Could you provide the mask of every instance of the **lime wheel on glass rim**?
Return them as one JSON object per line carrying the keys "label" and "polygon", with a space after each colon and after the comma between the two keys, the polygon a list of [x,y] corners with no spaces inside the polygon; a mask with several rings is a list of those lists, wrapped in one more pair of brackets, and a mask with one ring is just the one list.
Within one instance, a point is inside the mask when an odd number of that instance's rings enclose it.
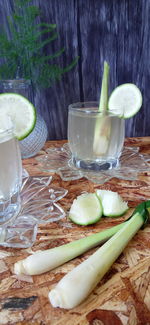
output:
{"label": "lime wheel on glass rim", "polygon": [[11,93],[2,93],[4,94],[0,94],[0,116],[4,117],[7,116],[11,119],[14,129],[14,134],[18,140],[22,140],[28,136],[31,133],[34,128],[36,121],[36,110],[32,103],[29,100],[23,96],[19,94]]}
{"label": "lime wheel on glass rim", "polygon": [[[118,113],[118,116],[124,119],[127,119],[133,117],[140,109],[142,105],[142,96],[141,92],[138,87],[134,84],[130,83],[126,83],[119,86],[114,89],[111,94],[108,101],[108,110],[115,114]],[[116,113],[115,113],[115,109],[116,111]]]}

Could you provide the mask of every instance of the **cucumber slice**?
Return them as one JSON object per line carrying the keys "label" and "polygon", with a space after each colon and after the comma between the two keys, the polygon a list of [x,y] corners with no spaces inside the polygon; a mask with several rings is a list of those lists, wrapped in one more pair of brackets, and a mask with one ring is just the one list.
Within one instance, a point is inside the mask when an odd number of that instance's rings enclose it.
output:
{"label": "cucumber slice", "polygon": [[99,221],[102,215],[102,208],[101,203],[99,199],[95,193],[87,193],[79,196],[74,200],[69,212],[69,218],[75,223],[81,225],[87,225],[95,223]]}
{"label": "cucumber slice", "polygon": [[119,116],[125,119],[131,118],[132,117],[138,112],[142,105],[142,95],[138,87],[135,85],[131,83],[126,83],[128,84],[123,84],[115,88],[110,96],[108,103],[108,107],[110,111],[114,112],[114,114]]}
{"label": "cucumber slice", "polygon": [[[6,117],[10,118],[13,124],[14,129],[14,133],[18,140],[22,140],[30,134],[34,127],[36,122],[36,111],[34,107],[30,101],[21,95],[20,94],[10,93],[2,93],[4,94],[0,94],[0,116]],[[5,129],[5,124],[4,127]]]}
{"label": "cucumber slice", "polygon": [[101,201],[102,206],[103,210],[103,215],[109,217],[117,217],[122,215],[128,210],[128,206],[127,202],[123,201],[120,195],[116,192],[105,190],[97,190],[96,193],[98,197]]}

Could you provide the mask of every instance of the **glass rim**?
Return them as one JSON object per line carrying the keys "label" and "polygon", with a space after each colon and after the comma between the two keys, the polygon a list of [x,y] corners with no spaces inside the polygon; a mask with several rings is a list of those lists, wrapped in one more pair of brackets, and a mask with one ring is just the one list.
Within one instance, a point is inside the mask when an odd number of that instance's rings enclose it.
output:
{"label": "glass rim", "polygon": [[9,83],[18,84],[22,82],[22,83],[26,83],[31,84],[31,79],[17,78],[15,79],[2,79],[1,78],[0,83],[4,83],[9,84]]}
{"label": "glass rim", "polygon": [[89,108],[91,104],[92,105],[98,106],[99,105],[98,101],[84,101],[86,102],[82,101],[84,102],[76,102],[69,104],[68,108],[81,108],[79,107],[83,108],[85,106],[89,106]]}
{"label": "glass rim", "polygon": [[118,108],[116,108],[112,110],[105,109],[101,111],[99,111],[99,102],[95,101],[89,101],[87,102],[79,102],[73,103],[68,106],[68,110],[71,111],[79,112],[84,114],[95,115],[93,114],[103,115],[110,116],[108,115],[119,117],[119,118],[123,117],[123,115]]}
{"label": "glass rim", "polygon": [[7,90],[8,89],[11,93],[12,88],[13,90],[16,89],[27,89],[32,84],[30,79],[25,79],[22,78],[18,79],[6,79],[6,80],[4,79],[0,80],[0,85],[3,89],[3,91]]}

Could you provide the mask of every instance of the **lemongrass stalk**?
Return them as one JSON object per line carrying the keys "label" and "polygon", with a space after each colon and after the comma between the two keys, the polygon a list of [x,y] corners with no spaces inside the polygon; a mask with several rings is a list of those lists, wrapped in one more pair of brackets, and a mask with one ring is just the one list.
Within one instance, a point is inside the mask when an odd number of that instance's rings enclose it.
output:
{"label": "lemongrass stalk", "polygon": [[104,65],[104,70],[103,74],[101,91],[99,105],[99,112],[101,112],[101,114],[98,113],[98,117],[96,120],[95,130],[94,132],[93,151],[97,156],[101,156],[105,155],[108,149],[110,139],[111,131],[111,121],[110,117],[106,115],[106,111],[108,110],[108,97],[109,77],[109,66],[107,62],[105,60]]}
{"label": "lemongrass stalk", "polygon": [[104,68],[102,82],[100,98],[99,105],[99,110],[100,112],[104,112],[104,111],[108,110],[108,97],[109,81],[109,72],[110,68],[107,62],[105,60],[104,62]]}
{"label": "lemongrass stalk", "polygon": [[53,307],[58,307],[62,308],[71,309],[75,307],[81,303],[88,296],[105,274],[109,270],[111,266],[122,252],[132,238],[141,227],[143,225],[145,216],[147,212],[146,208],[143,213],[141,209],[136,209],[135,213],[129,221],[125,222],[120,230],[109,240],[107,242],[85,261],[76,267],[70,272],[64,276],[56,286],[56,287],[49,292],[49,299]]}
{"label": "lemongrass stalk", "polygon": [[17,274],[22,274],[35,275],[44,273],[53,269],[80,255],[90,249],[99,245],[99,244],[103,243],[116,233],[117,231],[123,227],[123,223],[108,229],[81,239],[72,242],[64,245],[43,251],[39,252],[36,252],[32,255],[31,255],[26,258],[15,263],[14,268],[14,272]]}

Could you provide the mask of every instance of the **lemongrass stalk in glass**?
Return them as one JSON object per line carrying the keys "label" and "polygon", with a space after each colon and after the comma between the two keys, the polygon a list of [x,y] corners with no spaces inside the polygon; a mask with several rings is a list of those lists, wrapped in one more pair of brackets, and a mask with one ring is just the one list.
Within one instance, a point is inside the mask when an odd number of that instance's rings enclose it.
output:
{"label": "lemongrass stalk in glass", "polygon": [[102,113],[101,118],[97,119],[95,127],[94,137],[93,146],[93,150],[95,154],[101,157],[102,156],[106,155],[108,148],[110,140],[111,132],[111,120],[106,113],[108,109],[108,99],[109,79],[109,72],[110,68],[107,62],[105,60],[104,65],[104,70],[103,74],[101,91],[99,105],[99,112],[101,112]]}
{"label": "lemongrass stalk in glass", "polygon": [[71,309],[75,307],[85,300],[112,265],[122,252],[129,242],[140,228],[146,222],[149,217],[150,207],[150,200],[139,205],[135,210],[132,217],[128,221],[124,223],[122,228],[110,239],[100,248],[86,260],[73,269],[73,270],[64,276],[56,286],[56,287],[49,292],[49,299],[53,307],[58,307],[62,308]]}

